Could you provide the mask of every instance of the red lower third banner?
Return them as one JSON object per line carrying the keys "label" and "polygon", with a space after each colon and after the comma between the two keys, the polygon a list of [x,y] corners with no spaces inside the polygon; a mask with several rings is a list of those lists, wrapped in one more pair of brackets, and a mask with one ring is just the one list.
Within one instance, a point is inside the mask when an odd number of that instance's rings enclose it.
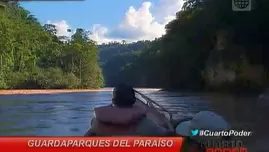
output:
{"label": "red lower third banner", "polygon": [[67,152],[109,152],[113,151],[118,152],[147,152],[151,151],[158,152],[180,152],[182,147],[183,142],[183,138],[177,137],[90,137],[92,138],[86,137],[0,137],[0,150],[7,152],[15,151],[32,152],[62,152],[60,151]]}

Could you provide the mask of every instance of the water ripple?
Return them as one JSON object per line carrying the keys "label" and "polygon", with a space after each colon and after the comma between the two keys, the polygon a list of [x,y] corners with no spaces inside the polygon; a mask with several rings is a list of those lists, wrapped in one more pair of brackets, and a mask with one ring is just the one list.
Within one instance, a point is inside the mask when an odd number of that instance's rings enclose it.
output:
{"label": "water ripple", "polygon": [[[10,95],[0,96],[0,136],[4,136],[8,135],[13,136],[76,136],[80,136],[84,134],[85,130],[90,127],[90,121],[93,117],[93,111],[95,107],[110,104],[112,92],[90,92],[88,93],[65,93],[46,95],[42,94],[38,95]],[[267,120],[269,111],[268,106],[260,106],[257,101],[257,99],[243,98],[235,98],[227,95],[223,96],[207,95],[188,93],[176,93],[154,90],[142,90],[140,91],[146,94],[169,110],[174,114],[174,118],[179,119],[192,116],[199,111],[204,110],[213,110],[226,117],[227,120],[232,123],[234,127],[249,129],[254,129],[256,134],[261,134],[257,138],[268,137],[269,135],[261,131],[268,129],[269,125],[263,120]]]}

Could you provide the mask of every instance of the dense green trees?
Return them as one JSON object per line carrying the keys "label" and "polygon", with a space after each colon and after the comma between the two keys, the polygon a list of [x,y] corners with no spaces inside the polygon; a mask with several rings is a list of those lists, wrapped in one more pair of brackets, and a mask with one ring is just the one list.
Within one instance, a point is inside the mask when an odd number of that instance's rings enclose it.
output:
{"label": "dense green trees", "polygon": [[35,17],[16,3],[1,3],[0,22],[0,89],[31,88],[97,88],[102,87],[103,83],[102,73],[98,64],[98,54],[96,45],[93,41],[89,40],[87,31],[78,28],[74,33],[71,38],[59,37],[55,36],[57,31],[54,25],[47,24],[42,27]]}
{"label": "dense green trees", "polygon": [[[227,0],[186,0],[182,10],[177,13],[176,18],[166,26],[166,34],[160,38],[153,41],[141,41],[129,44],[115,42],[98,46],[88,38],[88,31],[81,29],[76,29],[71,37],[57,37],[55,25],[48,24],[41,26],[35,17],[16,3],[1,3],[0,8],[0,88],[4,89],[25,88],[98,88],[103,86],[103,72],[106,86],[113,86],[120,82],[125,82],[138,87],[157,87],[177,89],[203,89],[207,87],[241,86],[246,87],[260,87],[268,84],[269,54],[269,45],[268,41],[269,31],[269,0],[256,0],[255,10],[247,12],[236,12],[232,10],[231,1]],[[102,67],[102,71],[98,64]]]}
{"label": "dense green trees", "polygon": [[[150,43],[144,48],[134,49],[131,44],[118,44],[118,50],[122,50],[127,47],[130,51],[127,53],[115,53],[113,57],[106,61],[108,63],[103,70],[106,78],[115,83],[122,81],[138,86],[158,87],[182,89],[204,89],[208,84],[217,83],[221,75],[226,77],[221,85],[228,84],[228,80],[233,79],[233,84],[245,87],[253,86],[257,87],[267,84],[267,73],[269,65],[269,45],[268,41],[269,31],[268,29],[269,25],[269,0],[256,0],[253,11],[241,12],[232,11],[231,0],[186,0],[182,10],[177,13],[176,19],[170,22],[166,27],[167,33],[162,37]],[[121,71],[111,70],[117,69]],[[120,62],[124,60],[128,61]]]}
{"label": "dense green trees", "polygon": [[[138,42],[129,44],[113,42],[114,43],[104,44],[99,46],[100,52],[100,62],[103,72],[106,86],[115,86],[116,84],[120,82],[127,81],[133,85],[137,85],[139,79],[140,81],[140,77],[136,77],[137,70],[136,72],[132,67],[132,63],[136,63],[136,60],[140,58],[143,49],[144,49],[148,46],[150,42],[148,41],[140,41]],[[130,70],[132,71],[127,71]]]}

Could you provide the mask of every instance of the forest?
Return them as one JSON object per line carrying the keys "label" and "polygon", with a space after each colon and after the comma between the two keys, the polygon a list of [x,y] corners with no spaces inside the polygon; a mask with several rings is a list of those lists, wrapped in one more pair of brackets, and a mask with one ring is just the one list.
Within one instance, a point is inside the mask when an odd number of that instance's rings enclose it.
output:
{"label": "forest", "polygon": [[94,88],[98,88],[103,87],[103,79],[102,72],[98,64],[98,49],[96,43],[88,38],[88,31],[81,29],[76,29],[70,38],[56,36],[56,29],[54,25],[50,24],[41,25],[35,17],[17,3],[13,2],[1,3],[0,24],[0,89],[57,89]]}
{"label": "forest", "polygon": [[41,25],[35,17],[16,3],[4,3],[1,8],[0,25],[0,88],[7,89],[25,88],[29,89],[40,88],[48,89],[53,88],[99,88],[104,86],[112,87],[121,82],[129,84],[135,87],[155,87],[169,89],[187,89],[194,90],[242,88],[257,89],[267,87],[269,80],[268,72],[269,66],[269,45],[268,41],[269,33],[269,0],[256,0],[251,11],[233,11],[231,0],[186,0],[181,10],[177,12],[176,19],[166,25],[166,34],[152,41],[140,41],[131,43],[119,42],[112,42],[100,45],[88,38],[89,31],[82,29],[76,29],[71,37],[57,37],[55,26],[50,24]]}
{"label": "forest", "polygon": [[[232,1],[228,0],[186,0],[181,11],[176,14],[176,19],[166,25],[166,34],[163,36],[151,42],[145,41],[130,44],[116,43],[105,44],[100,46],[102,66],[104,77],[106,81],[106,85],[111,86],[122,81],[138,87],[156,87],[168,89],[207,90],[230,90],[231,88],[237,90],[259,90],[268,86],[269,48],[268,38],[269,34],[268,28],[269,26],[269,0],[256,0],[251,11],[232,11]],[[114,54],[108,58],[104,54],[112,53],[113,50]]]}

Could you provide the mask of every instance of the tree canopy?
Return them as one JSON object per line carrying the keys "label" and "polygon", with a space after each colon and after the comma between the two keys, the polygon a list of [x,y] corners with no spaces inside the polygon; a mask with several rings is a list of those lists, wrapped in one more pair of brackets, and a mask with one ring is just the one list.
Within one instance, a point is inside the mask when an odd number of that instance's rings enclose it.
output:
{"label": "tree canopy", "polygon": [[156,87],[176,89],[199,89],[233,87],[238,86],[254,88],[263,87],[268,84],[269,54],[269,45],[267,38],[269,34],[268,26],[269,22],[269,0],[256,0],[251,11],[236,12],[232,10],[231,0],[186,0],[182,9],[176,14],[176,18],[166,25],[166,34],[153,41],[141,41],[129,44],[125,43],[112,42],[108,44],[98,45],[87,36],[91,33],[84,29],[69,30],[71,37],[57,36],[57,31],[55,25],[49,24],[41,25],[34,16],[15,2],[1,2],[0,8],[0,89],[30,88],[98,88],[104,86],[114,86],[118,83],[123,82],[139,87]]}
{"label": "tree canopy", "polygon": [[0,89],[11,89],[26,88],[30,89],[41,88],[47,89],[58,88],[99,88],[103,86],[103,79],[101,70],[98,64],[98,50],[96,44],[88,38],[88,31],[81,29],[76,29],[70,38],[56,36],[57,31],[55,25],[49,24],[41,25],[35,17],[17,3],[13,2],[5,3],[1,3],[0,22]]}
{"label": "tree canopy", "polygon": [[[109,45],[114,47],[114,52],[111,48],[109,53],[115,52],[114,56],[109,59],[103,69],[104,73],[104,77],[109,77],[116,83],[121,81],[138,86],[156,87],[182,89],[205,89],[208,83],[206,77],[212,76],[212,72],[206,72],[212,70],[214,79],[217,79],[215,75],[223,75],[220,69],[224,69],[224,74],[231,79],[235,77],[232,85],[247,87],[260,87],[267,84],[267,74],[269,63],[268,48],[269,44],[266,39],[269,35],[268,26],[269,14],[268,10],[269,6],[269,1],[265,0],[257,0],[251,11],[236,12],[232,10],[232,2],[228,0],[186,0],[182,9],[176,15],[176,19],[166,25],[166,34],[160,38],[151,42],[144,47],[137,49],[133,48],[133,44],[117,44],[117,50],[114,43]],[[127,49],[131,51],[123,53],[117,51]],[[262,69],[262,79],[258,75],[260,69]],[[219,70],[212,68],[220,64]],[[229,70],[234,72],[236,76],[229,74]]]}

